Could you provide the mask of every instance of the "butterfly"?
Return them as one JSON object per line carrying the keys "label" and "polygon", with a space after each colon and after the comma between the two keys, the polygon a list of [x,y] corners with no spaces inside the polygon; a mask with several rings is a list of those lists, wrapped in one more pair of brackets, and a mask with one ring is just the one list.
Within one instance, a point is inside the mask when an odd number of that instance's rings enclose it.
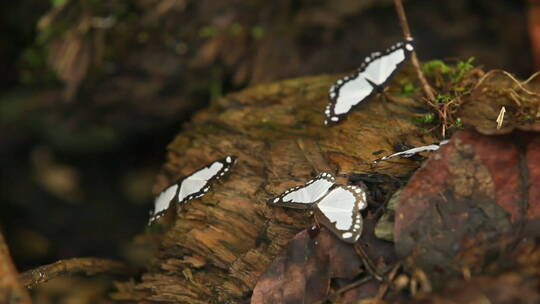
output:
{"label": "butterfly", "polygon": [[362,234],[363,220],[359,211],[367,207],[367,197],[365,188],[361,186],[335,184],[335,177],[328,173],[323,172],[305,184],[297,187],[290,188],[280,195],[268,201],[270,205],[284,206],[299,209],[315,209],[315,213],[318,221],[332,231],[341,239],[346,242],[355,243]]}
{"label": "butterfly", "polygon": [[154,209],[151,213],[149,223],[150,224],[165,214],[171,202],[174,201],[180,205],[190,200],[203,196],[210,189],[212,182],[224,176],[231,168],[234,164],[236,160],[236,156],[227,156],[223,158],[216,160],[206,166],[203,167],[180,179],[175,183],[169,186],[156,197],[154,204]]}
{"label": "butterfly", "polygon": [[444,140],[439,143],[423,146],[417,147],[385,156],[381,158],[374,160],[373,163],[375,163],[399,156],[406,158],[410,158],[416,154],[423,152],[432,152],[437,150],[443,145],[447,144],[450,140]]}
{"label": "butterfly", "polygon": [[373,94],[382,90],[389,82],[414,49],[412,39],[404,42],[400,42],[394,45],[382,52],[375,52],[364,59],[364,61],[355,73],[338,80],[329,90],[329,103],[325,111],[325,124],[330,125],[337,124],[345,118],[349,111],[364,101],[370,98]]}

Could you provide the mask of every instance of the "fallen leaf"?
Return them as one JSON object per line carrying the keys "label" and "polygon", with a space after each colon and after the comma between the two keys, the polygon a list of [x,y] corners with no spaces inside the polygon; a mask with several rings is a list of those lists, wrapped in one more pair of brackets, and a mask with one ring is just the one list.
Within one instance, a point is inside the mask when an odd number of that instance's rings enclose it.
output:
{"label": "fallen leaf", "polygon": [[[272,263],[266,271],[259,279],[254,289],[251,304],[266,303],[313,303],[322,300],[340,288],[355,282],[360,274],[365,273],[362,261],[352,245],[341,241],[325,228],[321,228],[318,233],[312,233],[310,229],[304,230],[296,235],[290,242],[286,248]],[[371,261],[376,265],[378,270],[396,261],[392,244],[378,239],[373,234],[375,222],[368,218],[364,223],[364,233],[356,246],[361,246]],[[378,292],[379,282],[372,280],[342,293],[335,303],[346,303],[374,296]]]}
{"label": "fallen leaf", "polygon": [[508,251],[521,237],[520,233],[524,223],[540,217],[540,157],[538,152],[540,147],[540,137],[538,133],[517,131],[509,135],[499,136],[486,136],[474,131],[459,131],[452,138],[449,144],[445,145],[416,172],[400,195],[396,212],[394,233],[397,254],[408,261],[408,266],[422,268],[435,284],[441,285],[450,277],[455,277],[464,269],[471,269],[474,274],[482,271],[484,265]]}
{"label": "fallen leaf", "polygon": [[308,231],[304,230],[296,235],[290,242],[287,247],[272,263],[267,270],[260,278],[254,289],[251,304],[266,303],[313,303],[326,297],[331,291],[331,280],[335,278],[351,279],[363,272],[361,260],[357,255],[352,245],[342,242],[326,229],[322,228],[315,237],[311,238]]}

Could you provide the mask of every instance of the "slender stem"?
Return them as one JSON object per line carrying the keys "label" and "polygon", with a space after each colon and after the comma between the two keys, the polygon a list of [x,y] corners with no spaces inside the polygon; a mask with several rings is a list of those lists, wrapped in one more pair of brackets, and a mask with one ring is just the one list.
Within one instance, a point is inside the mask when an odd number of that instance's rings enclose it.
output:
{"label": "slender stem", "polygon": [[[350,290],[360,286],[374,279],[374,277],[370,274],[366,274],[366,276],[361,279],[343,287],[319,301],[315,302],[315,304],[320,304],[325,303],[330,300]],[[384,268],[383,273],[385,275],[390,271],[397,267],[394,265],[389,265]]]}
{"label": "slender stem", "polygon": [[[433,101],[435,100],[435,96],[431,87],[427,81],[421,69],[420,64],[415,51],[413,50],[411,53],[411,61],[416,72],[420,82],[423,90],[428,100]],[[404,8],[402,4],[402,0],[394,0],[396,10],[403,33],[405,40],[409,40],[412,39]]]}
{"label": "slender stem", "polygon": [[28,288],[32,288],[41,283],[43,283],[57,277],[78,274],[90,275],[101,274],[121,275],[128,276],[134,274],[134,271],[127,265],[121,262],[106,259],[94,258],[72,258],[74,259],[61,260],[51,264],[41,266],[35,269],[27,271],[21,274],[20,277],[21,282]]}
{"label": "slender stem", "polygon": [[398,271],[401,266],[401,262],[397,262],[389,273],[387,279],[388,282],[386,282],[380,286],[376,296],[377,299],[383,299],[385,296],[390,286],[394,284],[393,281]]}
{"label": "slender stem", "polygon": [[366,275],[365,277],[342,288],[331,294],[323,299],[319,301],[315,302],[315,304],[321,304],[325,303],[329,300],[336,296],[340,295],[348,291],[364,284],[372,280],[374,278],[370,275]]}
{"label": "slender stem", "polygon": [[354,243],[354,249],[361,259],[364,265],[365,269],[369,272],[371,276],[379,281],[383,281],[384,279],[378,272],[376,267],[371,260],[360,244],[356,243],[355,245]]}
{"label": "slender stem", "polygon": [[0,231],[0,303],[15,304],[13,303],[22,304],[31,304],[31,299],[28,293],[19,280],[18,274],[14,264],[13,263],[3,236]]}

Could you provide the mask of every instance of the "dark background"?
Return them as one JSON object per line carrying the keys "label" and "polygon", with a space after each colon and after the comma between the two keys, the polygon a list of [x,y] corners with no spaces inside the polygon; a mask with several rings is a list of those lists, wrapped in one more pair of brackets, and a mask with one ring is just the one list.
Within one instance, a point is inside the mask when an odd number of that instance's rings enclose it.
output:
{"label": "dark background", "polygon": [[[144,232],[154,194],[161,189],[151,189],[166,157],[166,146],[182,128],[183,122],[212,99],[257,83],[323,73],[342,73],[354,70],[369,52],[385,48],[401,39],[401,32],[391,1],[348,0],[328,1],[279,0],[275,1],[101,0],[66,1],[22,0],[1,2],[0,10],[0,222],[18,269],[25,270],[64,258],[89,256],[130,259],[130,242],[135,235]],[[421,61],[440,59],[452,61],[474,57],[474,63],[488,69],[504,69],[524,79],[533,72],[527,24],[527,5],[526,1],[456,0],[435,1],[409,0],[404,2]]]}

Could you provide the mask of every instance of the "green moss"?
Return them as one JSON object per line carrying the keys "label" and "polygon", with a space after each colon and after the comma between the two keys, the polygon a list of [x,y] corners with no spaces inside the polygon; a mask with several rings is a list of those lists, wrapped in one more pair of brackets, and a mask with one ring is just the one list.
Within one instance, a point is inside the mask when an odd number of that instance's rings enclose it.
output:
{"label": "green moss", "polygon": [[470,57],[465,61],[459,61],[456,66],[456,69],[451,73],[450,77],[453,83],[457,83],[461,81],[466,73],[470,71],[474,68],[473,62],[475,58],[474,57]]}
{"label": "green moss", "polygon": [[428,76],[432,76],[438,73],[446,74],[450,73],[451,69],[448,65],[447,65],[441,60],[434,60],[427,62],[423,65],[422,69],[424,73]]}
{"label": "green moss", "polygon": [[235,23],[230,26],[229,31],[232,36],[239,36],[243,31],[243,26],[239,23]]}
{"label": "green moss", "polygon": [[67,3],[67,0],[51,0],[52,7],[53,6],[55,7],[62,6]]}
{"label": "green moss", "polygon": [[264,35],[264,29],[262,27],[258,26],[255,26],[251,28],[251,34],[252,38],[256,40],[261,39]]}
{"label": "green moss", "polygon": [[217,31],[216,27],[212,26],[203,26],[199,31],[199,36],[202,38],[211,38],[215,36],[217,32]]}
{"label": "green moss", "polygon": [[419,88],[415,87],[413,83],[409,82],[406,83],[402,85],[401,94],[405,96],[410,96],[408,97],[415,95],[419,90]]}
{"label": "green moss", "polygon": [[446,103],[450,101],[451,99],[452,101],[452,97],[448,95],[438,94],[436,97],[436,101],[439,103]]}
{"label": "green moss", "polygon": [[464,126],[462,121],[461,118],[458,117],[455,122],[454,125],[458,128],[463,128],[463,126]]}
{"label": "green moss", "polygon": [[431,113],[426,114],[421,116],[411,118],[411,121],[415,123],[422,124],[428,124],[434,122],[435,118],[435,114]]}
{"label": "green moss", "polygon": [[475,58],[471,57],[464,61],[460,61],[454,66],[448,65],[441,60],[434,60],[427,62],[423,65],[422,69],[425,75],[429,77],[434,77],[438,75],[444,76],[448,76],[450,81],[453,83],[459,83],[463,79],[464,75],[470,71],[474,68],[473,62]]}

